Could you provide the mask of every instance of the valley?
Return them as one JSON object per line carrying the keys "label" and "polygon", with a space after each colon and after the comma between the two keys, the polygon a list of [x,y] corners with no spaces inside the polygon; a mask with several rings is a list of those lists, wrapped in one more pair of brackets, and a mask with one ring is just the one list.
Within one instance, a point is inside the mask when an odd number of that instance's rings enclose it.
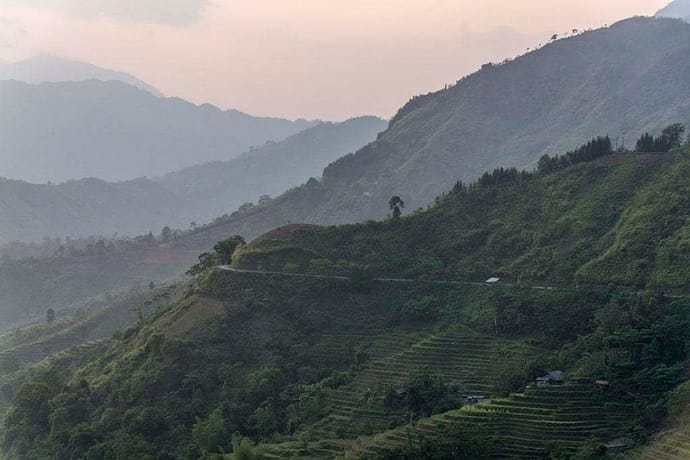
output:
{"label": "valley", "polygon": [[[365,460],[676,460],[690,458],[690,141],[690,29],[684,0],[676,0],[650,17],[638,15],[597,28],[580,28],[566,2],[519,21],[535,4],[505,7],[400,4],[393,16],[380,5],[301,4],[298,18],[288,0],[279,9],[252,1],[228,11],[225,1],[178,8],[170,1],[163,22],[152,3],[113,6],[98,0],[82,11],[58,5],[1,6],[0,42],[21,23],[54,25],[55,46],[80,51],[67,32],[92,37],[101,63],[127,63],[128,72],[49,55],[0,63],[0,180],[0,460],[167,460],[352,459]],[[437,90],[412,97],[391,117],[351,115],[402,91],[412,79],[420,89],[446,56],[495,56],[535,31],[549,39],[500,62],[489,62]],[[274,107],[277,113],[349,114],[335,122],[262,116],[162,95],[173,87],[194,100],[232,101],[231,107]],[[595,7],[576,4],[588,24],[622,14],[605,1]],[[113,47],[138,40],[149,42],[119,61]],[[383,81],[393,61],[403,69],[394,81]],[[34,35],[25,51],[42,43]],[[457,15],[473,19],[460,28]],[[6,48],[24,55],[8,38]],[[417,52],[433,42],[423,60]],[[236,87],[251,74],[253,84]]]}

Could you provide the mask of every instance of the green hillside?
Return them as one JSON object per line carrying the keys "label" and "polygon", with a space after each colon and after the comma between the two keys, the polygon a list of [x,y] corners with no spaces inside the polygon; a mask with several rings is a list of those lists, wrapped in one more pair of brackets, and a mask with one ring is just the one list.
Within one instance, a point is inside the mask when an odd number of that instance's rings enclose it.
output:
{"label": "green hillside", "polygon": [[377,140],[353,154],[340,158],[325,169],[320,180],[313,180],[261,206],[235,214],[217,226],[226,234],[241,234],[249,239],[292,221],[325,225],[379,219],[385,216],[388,199],[397,194],[413,209],[430,204],[439,195],[450,189],[457,180],[468,182],[499,166],[532,169],[543,154],[556,154],[574,148],[594,136],[610,135],[614,144],[631,148],[641,132],[657,132],[669,123],[690,121],[690,82],[687,77],[690,70],[690,24],[671,19],[633,18],[608,27],[554,42],[513,60],[498,64],[490,64],[443,90],[413,98],[398,113]]}
{"label": "green hillside", "polygon": [[482,282],[490,276],[499,276],[513,282],[552,285],[608,285],[690,292],[689,231],[687,217],[690,212],[688,176],[690,172],[690,158],[686,151],[666,154],[618,153],[549,174],[496,173],[485,180],[493,185],[469,187],[459,184],[427,211],[415,211],[400,219],[337,227],[297,227],[294,232],[279,231],[271,232],[245,247],[235,257],[236,266],[243,268],[283,269],[285,253],[305,272],[314,260],[334,274],[350,263],[365,267],[375,276],[398,278],[429,276],[439,279]]}
{"label": "green hillside", "polygon": [[73,255],[65,254],[39,258],[30,258],[0,262],[0,332],[45,319],[47,310],[51,308],[59,315],[73,313],[80,308],[94,304],[107,305],[106,299],[132,289],[146,287],[152,281],[156,283],[181,275],[184,267],[190,265],[204,246],[197,248],[193,251],[178,250],[158,245],[141,245],[133,244],[131,249],[108,249],[91,244],[92,251]]}
{"label": "green hillside", "polygon": [[[469,186],[460,183],[428,209],[384,221],[338,227],[294,225],[278,229],[235,251],[232,262],[239,272],[209,266],[183,294],[115,338],[108,351],[75,368],[46,366],[19,389],[6,418],[2,443],[6,458],[329,458],[506,458],[591,458],[609,446],[638,449],[668,424],[676,387],[686,380],[686,344],[690,338],[690,303],[685,295],[690,280],[683,270],[688,219],[687,181],[690,158],[686,149],[664,154],[614,153],[587,148],[569,157],[577,163],[531,174],[499,169]],[[535,378],[555,370],[566,371],[565,386],[534,388]],[[503,286],[482,283],[490,274],[504,277]],[[491,401],[473,406],[465,398],[482,394]],[[585,162],[581,156],[601,156]]]}

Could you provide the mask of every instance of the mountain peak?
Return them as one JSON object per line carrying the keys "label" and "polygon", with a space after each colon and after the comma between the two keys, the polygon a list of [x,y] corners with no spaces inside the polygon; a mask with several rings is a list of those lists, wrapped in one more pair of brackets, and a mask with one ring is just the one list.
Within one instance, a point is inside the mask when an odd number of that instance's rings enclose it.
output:
{"label": "mountain peak", "polygon": [[656,15],[658,17],[667,17],[671,18],[682,19],[686,21],[690,21],[690,0],[674,0],[669,4],[665,7],[657,12]]}
{"label": "mountain peak", "polygon": [[161,92],[151,85],[129,74],[99,67],[89,63],[71,60],[48,54],[40,54],[21,61],[13,62],[0,61],[0,79],[11,79],[29,83],[41,83],[48,82],[98,80],[105,81],[120,81],[148,92],[158,97],[164,96]]}

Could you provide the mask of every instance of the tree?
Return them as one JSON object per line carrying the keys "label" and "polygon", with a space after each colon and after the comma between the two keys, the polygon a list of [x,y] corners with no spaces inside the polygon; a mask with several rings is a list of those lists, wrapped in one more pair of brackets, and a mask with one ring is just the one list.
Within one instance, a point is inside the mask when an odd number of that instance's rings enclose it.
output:
{"label": "tree", "polygon": [[202,253],[199,257],[199,263],[191,267],[187,272],[188,275],[195,276],[199,275],[210,269],[220,265],[228,265],[235,250],[240,246],[244,245],[245,241],[243,237],[239,235],[235,235],[227,239],[219,242],[214,247],[213,252],[208,252]]}
{"label": "tree", "polygon": [[51,324],[55,321],[56,317],[55,311],[51,308],[49,308],[46,313],[46,318],[48,323]]}
{"label": "tree", "polygon": [[214,246],[214,251],[216,258],[216,262],[226,265],[230,264],[230,259],[235,250],[240,246],[241,246],[247,243],[241,235],[235,235],[227,239],[219,242]]}
{"label": "tree", "polygon": [[648,133],[643,134],[638,140],[636,146],[636,150],[639,152],[668,152],[674,149],[681,147],[683,142],[683,138],[685,131],[685,126],[681,124],[675,124],[665,127],[660,136],[656,138]]}
{"label": "tree", "polygon": [[669,151],[681,147],[683,140],[683,136],[685,132],[685,126],[681,124],[674,124],[667,127],[662,131],[661,140],[662,146],[666,149],[663,151]]}
{"label": "tree", "polygon": [[398,196],[393,196],[389,201],[389,208],[392,212],[392,217],[397,220],[401,215],[401,208],[405,207],[404,201]]}
{"label": "tree", "polygon": [[166,242],[170,241],[172,234],[170,227],[166,226],[162,229],[161,234],[161,239],[165,242]]}
{"label": "tree", "polygon": [[197,419],[192,431],[192,437],[195,444],[202,453],[216,453],[223,452],[227,445],[229,440],[229,433],[227,427],[226,421],[219,409],[215,409],[206,419]]}
{"label": "tree", "polygon": [[636,151],[641,152],[653,152],[655,149],[655,140],[653,136],[648,133],[644,133],[637,141],[636,146]]}

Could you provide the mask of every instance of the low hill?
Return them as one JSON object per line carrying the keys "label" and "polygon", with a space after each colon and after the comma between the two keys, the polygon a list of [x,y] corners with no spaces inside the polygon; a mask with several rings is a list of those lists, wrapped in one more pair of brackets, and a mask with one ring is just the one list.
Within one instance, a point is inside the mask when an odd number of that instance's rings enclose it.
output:
{"label": "low hill", "polygon": [[14,62],[0,62],[0,80],[15,80],[27,83],[34,84],[49,82],[80,81],[90,80],[111,81],[120,81],[148,92],[159,98],[163,95],[156,88],[129,74],[95,66],[91,64],[48,55],[38,55],[25,60]]}
{"label": "low hill", "polygon": [[37,241],[45,237],[75,237],[95,235],[136,235],[152,231],[157,233],[166,225],[186,228],[194,211],[192,204],[177,196],[158,184],[147,179],[139,179],[118,183],[109,183],[99,179],[86,179],[71,181],[57,185],[42,185],[0,178],[0,214],[2,221],[0,228],[0,242],[5,243],[12,240]]}
{"label": "low hill", "polygon": [[359,117],[340,123],[322,123],[276,143],[269,143],[231,160],[195,166],[163,176],[156,181],[186,202],[193,203],[197,213],[194,217],[199,221],[209,221],[213,218],[234,211],[246,202],[255,202],[263,195],[275,196],[302,183],[305,178],[320,176],[324,166],[339,158],[357,150],[375,139],[377,134],[385,129],[385,121],[374,117]]}
{"label": "low hill", "polygon": [[467,182],[498,166],[532,169],[543,154],[557,154],[580,145],[594,135],[610,135],[614,145],[630,147],[643,132],[658,132],[667,124],[690,121],[690,58],[690,24],[670,19],[634,18],[597,30],[554,42],[518,58],[501,64],[489,65],[444,90],[414,98],[403,107],[376,141],[357,152],[337,160],[325,169],[321,181],[312,181],[279,197],[264,206],[226,220],[224,234],[240,233],[247,237],[255,237],[277,226],[298,222],[329,225],[383,218],[387,214],[389,197],[399,195],[410,209],[426,206],[458,180]]}
{"label": "low hill", "polygon": [[[246,272],[210,267],[179,297],[115,340],[111,349],[75,370],[49,367],[21,386],[6,419],[3,443],[4,454],[19,459],[51,455],[102,458],[150,454],[165,458],[192,458],[224,452],[255,450],[250,441],[230,440],[233,432],[262,443],[267,458],[330,458],[345,454],[373,458],[455,458],[462,452],[471,459],[505,455],[518,458],[589,457],[624,437],[634,443],[664,426],[667,397],[686,377],[690,303],[684,293],[690,281],[684,267],[690,151],[661,154],[603,153],[600,157],[533,174],[498,169],[469,187],[459,184],[429,209],[388,221],[337,227],[292,225],[266,235],[235,252],[233,264]],[[563,387],[536,387],[534,379],[556,369],[566,371]],[[488,273],[506,276],[503,286],[480,283]],[[480,393],[491,401],[474,407],[471,397]]]}
{"label": "low hill", "polygon": [[159,175],[204,162],[228,159],[247,151],[249,147],[283,139],[316,124],[312,122],[254,117],[234,110],[224,111],[210,105],[198,106],[177,98],[161,98],[121,82],[88,80],[80,82],[63,82],[34,85],[13,81],[0,81],[0,98],[2,105],[0,116],[0,176],[35,182],[59,182],[75,178],[96,177],[106,180],[128,180],[136,177]]}

